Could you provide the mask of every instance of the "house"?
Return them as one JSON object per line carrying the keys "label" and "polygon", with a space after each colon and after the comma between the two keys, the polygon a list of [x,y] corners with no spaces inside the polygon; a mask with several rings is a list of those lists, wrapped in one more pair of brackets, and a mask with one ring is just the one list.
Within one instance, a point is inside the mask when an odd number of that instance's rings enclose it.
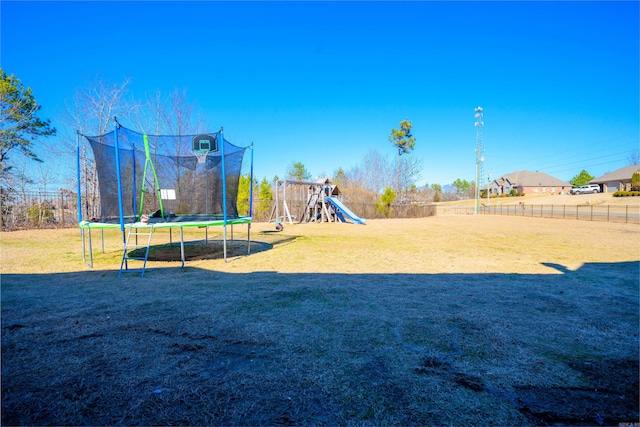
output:
{"label": "house", "polygon": [[590,184],[600,184],[602,193],[612,193],[620,190],[623,191],[629,191],[631,187],[631,180],[633,173],[640,170],[640,165],[630,165],[632,166],[627,166],[608,173],[596,179],[589,181]]}
{"label": "house", "polygon": [[556,178],[542,172],[518,171],[503,176],[492,181],[487,187],[491,195],[496,196],[508,195],[513,191],[518,195],[533,195],[556,194],[567,194],[573,186],[569,183]]}

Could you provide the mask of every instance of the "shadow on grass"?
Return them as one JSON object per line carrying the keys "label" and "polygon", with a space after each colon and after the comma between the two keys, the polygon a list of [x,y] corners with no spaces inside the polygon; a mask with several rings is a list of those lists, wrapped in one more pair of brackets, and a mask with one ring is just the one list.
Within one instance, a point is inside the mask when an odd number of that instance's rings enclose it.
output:
{"label": "shadow on grass", "polygon": [[[282,236],[270,236],[270,242],[256,241],[231,240],[227,241],[227,257],[237,257],[244,256],[248,254],[254,254],[270,250],[277,246],[292,243],[297,237],[280,235]],[[197,240],[185,242],[184,247],[184,256],[186,261],[220,259],[224,257],[224,242],[220,240],[207,239],[209,240]],[[151,245],[149,249],[148,261],[165,261],[169,262],[181,260],[181,247],[179,243],[173,243],[171,244]],[[145,255],[146,248],[139,248],[129,252],[129,256],[139,258]],[[260,232],[261,235],[266,232]]]}
{"label": "shadow on grass", "polygon": [[64,274],[2,275],[2,425],[222,425],[452,425],[612,425],[638,421],[638,262],[586,264],[574,272],[559,264],[545,263],[550,274],[313,274],[265,272],[238,274],[215,272],[188,267],[152,271],[144,278],[130,276],[118,281],[114,270]]}

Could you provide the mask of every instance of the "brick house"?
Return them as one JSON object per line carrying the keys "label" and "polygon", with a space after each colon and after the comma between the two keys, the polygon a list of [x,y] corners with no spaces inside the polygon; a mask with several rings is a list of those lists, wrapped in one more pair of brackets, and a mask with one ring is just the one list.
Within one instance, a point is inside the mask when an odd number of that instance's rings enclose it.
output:
{"label": "brick house", "polygon": [[569,183],[556,178],[547,174],[541,172],[517,171],[503,176],[494,180],[486,187],[492,196],[500,196],[509,194],[513,189],[517,195],[533,195],[556,194],[567,194],[573,186]]}
{"label": "brick house", "polygon": [[640,170],[640,165],[633,165],[631,166],[627,166],[606,174],[598,178],[589,181],[590,184],[599,184],[603,193],[615,192],[620,190],[625,191],[629,191],[631,187],[631,180],[633,173]]}

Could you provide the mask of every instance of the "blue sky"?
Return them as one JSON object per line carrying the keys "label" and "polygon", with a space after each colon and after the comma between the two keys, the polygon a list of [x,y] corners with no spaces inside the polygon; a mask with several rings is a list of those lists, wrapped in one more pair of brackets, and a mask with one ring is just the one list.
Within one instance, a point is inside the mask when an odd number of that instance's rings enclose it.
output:
{"label": "blue sky", "polygon": [[462,2],[206,2],[81,2],[1,1],[1,67],[32,88],[45,116],[61,129],[66,105],[94,75],[115,83],[130,77],[132,96],[141,100],[154,91],[188,90],[188,100],[196,104],[213,132],[223,126],[227,139],[239,145],[255,144],[255,177],[284,176],[287,165],[300,160],[313,175],[332,174],[339,167],[351,169],[373,148],[392,158],[396,152],[387,139],[391,129],[406,117],[412,120],[416,146],[414,154],[422,160],[423,170],[419,183],[451,184],[456,178],[475,180],[475,146],[474,107],[484,107],[485,170],[495,177],[519,170],[538,170],[568,181],[584,168],[595,177],[627,165],[629,157],[639,150],[639,2],[622,2]]}

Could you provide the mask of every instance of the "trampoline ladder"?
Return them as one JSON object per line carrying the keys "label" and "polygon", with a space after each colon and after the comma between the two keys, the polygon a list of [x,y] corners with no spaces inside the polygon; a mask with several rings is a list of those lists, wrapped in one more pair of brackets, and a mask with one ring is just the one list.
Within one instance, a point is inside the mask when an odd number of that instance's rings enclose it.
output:
{"label": "trampoline ladder", "polygon": [[[145,231],[137,231],[140,229],[129,228],[125,244],[120,270],[118,277],[120,278],[123,272],[140,272],[142,277],[144,277],[153,230],[150,226],[149,228],[141,229]],[[129,256],[128,251],[131,250],[133,251],[139,248],[145,248],[144,257],[133,257]],[[140,261],[144,263],[140,269],[129,269],[128,261]],[[138,244],[138,236],[147,237],[146,245],[144,244]],[[131,242],[132,235],[135,239]]]}

